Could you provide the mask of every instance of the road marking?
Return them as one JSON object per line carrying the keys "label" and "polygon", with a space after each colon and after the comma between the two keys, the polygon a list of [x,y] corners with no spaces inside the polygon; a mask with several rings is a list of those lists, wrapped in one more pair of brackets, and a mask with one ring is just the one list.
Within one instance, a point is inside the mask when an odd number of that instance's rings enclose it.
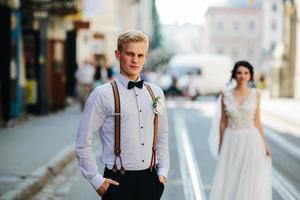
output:
{"label": "road marking", "polygon": [[272,172],[272,183],[273,187],[279,194],[284,200],[295,200],[299,199],[300,195],[296,188],[273,167]]}
{"label": "road marking", "polygon": [[265,128],[265,131],[268,137],[273,140],[277,144],[287,152],[292,155],[298,159],[300,159],[300,148],[294,144],[288,141],[284,138],[273,131],[267,128]]}
{"label": "road marking", "polygon": [[[279,194],[283,199],[291,200],[295,200],[299,199],[300,196],[300,192],[282,175],[273,167],[272,173],[273,177],[273,179],[272,184],[274,188]],[[272,140],[288,153],[294,156],[295,158],[300,159],[300,148],[285,139],[284,138],[273,131],[267,128],[265,128],[265,132],[268,138]]]}
{"label": "road marking", "polygon": [[173,117],[175,128],[174,128],[176,139],[178,146],[178,152],[181,165],[180,166],[182,176],[183,180],[184,188],[185,200],[205,200],[205,197],[200,173],[199,168],[195,159],[195,155],[188,135],[187,130],[185,123],[185,119],[182,116],[175,112]]}

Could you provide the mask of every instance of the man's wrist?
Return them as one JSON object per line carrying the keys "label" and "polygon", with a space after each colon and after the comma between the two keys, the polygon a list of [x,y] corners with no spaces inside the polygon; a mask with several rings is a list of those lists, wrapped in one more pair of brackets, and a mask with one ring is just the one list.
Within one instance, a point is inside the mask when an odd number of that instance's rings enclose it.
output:
{"label": "man's wrist", "polygon": [[104,179],[104,182],[100,185],[98,189],[96,190],[98,194],[102,197],[105,192],[107,191],[109,184],[110,183],[106,183],[108,182]]}
{"label": "man's wrist", "polygon": [[92,179],[88,181],[92,184],[92,185],[95,190],[96,190],[104,183],[105,179],[102,175],[98,174]]}
{"label": "man's wrist", "polygon": [[99,194],[98,195],[102,197],[102,188],[101,190],[102,185],[95,191]]}
{"label": "man's wrist", "polygon": [[157,172],[158,176],[163,176],[167,181],[168,168],[158,168]]}

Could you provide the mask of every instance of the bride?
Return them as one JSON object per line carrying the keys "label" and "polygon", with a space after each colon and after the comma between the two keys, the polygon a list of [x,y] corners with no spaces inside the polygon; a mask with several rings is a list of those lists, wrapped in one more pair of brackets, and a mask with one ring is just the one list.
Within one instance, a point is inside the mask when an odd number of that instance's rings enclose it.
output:
{"label": "bride", "polygon": [[248,83],[253,80],[254,73],[251,64],[246,61],[238,61],[235,65],[232,71],[231,80],[235,80],[237,84],[234,88],[224,91],[221,96],[221,119],[219,122],[219,141],[218,150],[219,156],[215,175],[210,196],[210,200],[272,200],[271,175],[271,153],[264,135],[260,119],[260,93],[257,89],[248,87]]}

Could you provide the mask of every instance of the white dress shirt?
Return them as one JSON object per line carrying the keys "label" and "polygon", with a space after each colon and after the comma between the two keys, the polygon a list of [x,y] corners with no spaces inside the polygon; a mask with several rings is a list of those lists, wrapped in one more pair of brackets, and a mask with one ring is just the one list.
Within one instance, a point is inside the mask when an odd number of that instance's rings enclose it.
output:
{"label": "white dress shirt", "polygon": [[[93,90],[87,101],[79,127],[76,142],[76,151],[80,169],[84,177],[97,189],[101,186],[104,181],[103,177],[98,171],[98,167],[96,161],[96,157],[100,157],[103,164],[110,169],[112,169],[115,157],[114,150],[114,100],[113,91],[110,83],[107,83]],[[145,85],[142,89],[135,87],[129,90],[127,88],[129,79],[120,74],[116,80],[120,96],[121,114],[121,156],[125,170],[143,170],[149,168],[151,162],[153,138],[153,128],[154,115],[152,105],[153,101]],[[158,174],[167,177],[169,166],[168,137],[168,124],[166,110],[163,114],[158,116],[157,158]],[[96,155],[92,145],[96,135],[94,134],[99,134],[102,145],[102,155]],[[155,96],[159,96],[164,99],[164,95],[161,89],[154,84],[148,83],[153,91]],[[120,169],[120,163],[118,158],[117,163],[118,169]]]}

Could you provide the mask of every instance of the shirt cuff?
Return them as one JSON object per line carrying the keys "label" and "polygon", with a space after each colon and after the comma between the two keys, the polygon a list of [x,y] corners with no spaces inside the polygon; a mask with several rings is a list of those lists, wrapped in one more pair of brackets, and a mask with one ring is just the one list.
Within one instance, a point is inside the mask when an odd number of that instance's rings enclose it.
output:
{"label": "shirt cuff", "polygon": [[159,175],[157,176],[164,176],[165,178],[166,179],[167,179],[168,171],[168,169],[166,168],[158,168],[157,174]]}
{"label": "shirt cuff", "polygon": [[94,188],[96,190],[103,184],[105,180],[103,176],[99,174],[97,174],[94,178],[90,180],[90,182]]}

